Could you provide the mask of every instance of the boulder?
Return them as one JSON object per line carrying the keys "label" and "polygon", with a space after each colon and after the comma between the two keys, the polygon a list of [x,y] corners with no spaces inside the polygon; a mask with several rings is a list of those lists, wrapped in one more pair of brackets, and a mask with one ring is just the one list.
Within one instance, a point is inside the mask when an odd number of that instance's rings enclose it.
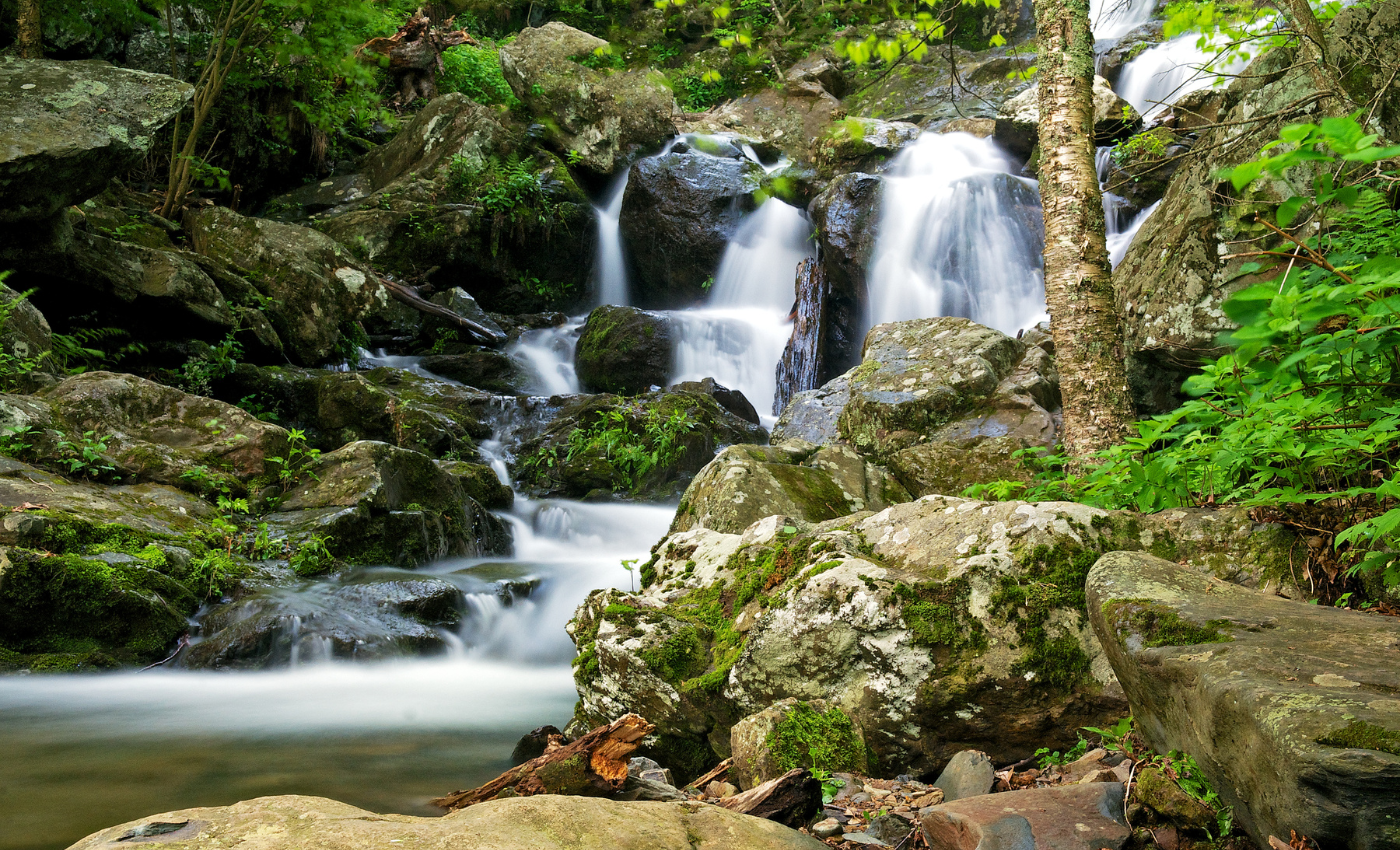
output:
{"label": "boulder", "polygon": [[237,407],[127,374],[91,372],[69,378],[44,391],[41,398],[50,405],[54,418],[49,427],[66,429],[65,436],[71,440],[88,431],[109,439],[105,453],[116,464],[121,475],[131,482],[157,482],[182,487],[202,494],[227,485],[240,492],[247,483],[277,470],[267,459],[285,455],[289,438],[284,428],[259,420]]}
{"label": "boulder", "polygon": [[978,796],[938,805],[922,818],[921,828],[930,850],[969,850],[995,848],[1022,850],[1119,850],[1126,845],[1130,834],[1124,814],[1124,787],[1120,782],[1047,787]]}
{"label": "boulder", "polygon": [[1305,604],[1236,587],[1143,552],[1112,552],[1102,557],[1089,574],[1086,594],[1093,626],[1133,708],[1141,735],[1158,751],[1181,750],[1192,755],[1224,804],[1234,807],[1236,821],[1261,845],[1294,829],[1326,847],[1400,848],[1400,702],[1393,698],[1400,684],[1395,655],[1400,649],[1400,623],[1390,617]]}
{"label": "boulder", "polygon": [[0,221],[42,220],[99,193],[111,178],[138,164],[146,156],[158,131],[178,115],[194,94],[193,86],[167,76],[117,68],[102,61],[68,62],[18,59],[8,55],[0,60],[0,112],[7,116],[0,139]]}
{"label": "boulder", "polygon": [[[1029,157],[1038,143],[1039,106],[1038,101],[1038,85],[1033,85],[1004,103],[998,112],[994,139],[1009,151],[1020,157]],[[1107,81],[1096,75],[1093,86],[1094,128],[1096,144],[1108,144],[1132,135],[1142,124],[1142,118],[1131,105],[1115,94]]]}
{"label": "boulder", "polygon": [[513,92],[533,114],[553,119],[547,130],[551,142],[560,151],[576,157],[580,165],[599,174],[612,174],[631,148],[656,145],[675,132],[671,119],[676,104],[663,75],[653,70],[611,71],[589,68],[583,61],[610,49],[607,42],[557,21],[526,29],[500,51],[502,71]]}
{"label": "boulder", "polygon": [[[549,425],[523,439],[514,449],[516,463],[513,469],[518,485],[542,496],[583,497],[617,493],[648,501],[676,497],[722,447],[740,444],[760,444],[768,441],[765,429],[735,415],[706,393],[671,389],[627,398],[611,395],[581,395],[549,399],[550,410],[538,412]],[[624,445],[615,445],[623,430],[628,436],[623,441],[648,454],[658,447],[648,432],[666,431],[666,423],[683,418],[686,424],[675,428],[671,440],[680,451],[645,471],[624,465],[627,457],[638,457]],[[582,429],[589,437],[582,446],[574,446],[574,434]]]}
{"label": "boulder", "polygon": [[872,118],[851,117],[835,122],[816,146],[813,158],[824,168],[834,172],[877,172],[885,170],[899,151],[922,133],[921,129],[915,124],[899,121],[893,122]]}
{"label": "boulder", "polygon": [[583,326],[575,351],[575,364],[579,380],[587,391],[635,395],[666,384],[674,365],[674,331],[670,317],[625,306],[604,305],[593,310]]}
{"label": "boulder", "polygon": [[313,536],[328,537],[327,546],[336,558],[352,563],[412,566],[448,556],[478,556],[508,554],[512,544],[508,527],[466,494],[457,478],[439,467],[426,455],[380,442],[358,441],[326,454],[310,463],[265,519],[274,533],[296,545]]}
{"label": "boulder", "polygon": [[702,527],[736,535],[764,517],[781,515],[809,522],[820,522],[867,510],[876,511],[913,498],[887,470],[858,456],[849,446],[838,444],[818,448],[798,441],[775,446],[739,445],[723,449],[687,487],[671,527],[673,532]]}
{"label": "boulder", "polygon": [[[172,250],[161,250],[81,231],[74,233],[73,253],[63,262],[71,267],[63,275],[86,290],[83,307],[75,310],[70,300],[63,315],[86,312],[96,307],[102,310],[104,318],[143,339],[220,339],[235,327],[234,308],[214,281],[190,255]],[[61,291],[40,293],[45,302],[71,299],[73,287],[64,286]]]}
{"label": "boulder", "polygon": [[[276,221],[290,223],[303,223],[319,215],[353,203],[367,197],[373,189],[371,178],[364,173],[353,173],[311,182],[270,200],[263,206],[261,217]],[[382,151],[382,147],[374,150],[370,156]]]}
{"label": "boulder", "polygon": [[361,165],[361,172],[371,193],[419,179],[438,185],[446,185],[454,167],[478,171],[486,167],[493,157],[504,157],[524,143],[524,129],[513,122],[508,113],[476,103],[461,93],[450,93],[435,98],[420,110],[392,140],[367,154]]}
{"label": "boulder", "polygon": [[357,439],[387,442],[438,457],[451,456],[476,459],[475,441],[491,436],[491,427],[480,420],[494,397],[483,392],[392,367],[379,367],[363,372],[337,372],[286,367],[260,367],[240,363],[229,376],[215,383],[218,396],[263,412],[285,426],[302,430],[310,446],[329,452]]}
{"label": "boulder", "polygon": [[869,769],[864,741],[859,729],[841,709],[822,700],[805,702],[789,697],[734,724],[730,738],[731,758],[729,778],[746,791],[782,776],[796,767],[819,768],[829,773],[841,771],[865,774]]}
{"label": "boulder", "polygon": [[[906,61],[844,100],[850,114],[913,123],[941,132],[950,132],[949,122],[984,121],[996,118],[998,108],[1004,101],[1025,89],[1033,75],[1030,69],[1036,62],[1033,43],[974,52],[954,47],[929,53],[921,62]],[[1001,4],[1000,11],[1028,10],[1030,3],[1017,2]],[[956,78],[949,74],[949,54],[956,68]]]}
{"label": "boulder", "polygon": [[874,176],[859,174],[847,174],[836,178],[809,206],[809,213],[818,239],[820,261],[827,285],[824,310],[824,382],[859,363],[867,290],[866,272],[874,251],[881,203],[882,181]]}
{"label": "boulder", "polygon": [[672,308],[690,306],[706,297],[705,283],[713,277],[725,249],[744,213],[755,208],[754,193],[760,186],[763,169],[747,158],[715,156],[694,148],[642,159],[632,166],[623,198],[619,225],[632,275],[634,298],[645,308]]}
{"label": "boulder", "polygon": [[459,353],[427,355],[420,362],[421,368],[428,372],[485,392],[507,394],[521,392],[530,384],[531,376],[527,368],[510,356],[499,351],[479,346],[470,346],[468,350]]}
{"label": "boulder", "polygon": [[810,81],[790,81],[781,88],[765,87],[754,94],[732,99],[703,114],[687,117],[691,119],[684,127],[686,132],[703,133],[737,133],[764,149],[781,152],[793,160],[811,162],[817,146],[835,121],[846,115],[841,103],[818,82]]}
{"label": "boulder", "polygon": [[973,750],[966,750],[954,755],[932,784],[943,791],[944,802],[949,802],[990,793],[996,778],[994,765],[985,753]]}
{"label": "boulder", "polygon": [[33,363],[33,372],[52,373],[56,370],[50,359],[52,347],[52,331],[45,317],[29,300],[0,282],[0,309],[8,313],[7,319],[0,323],[0,353],[20,363]]}
{"label": "boulder", "polygon": [[1127,707],[1084,613],[1084,577],[1101,552],[1133,548],[1161,552],[1205,573],[1240,574],[1262,585],[1286,575],[1292,537],[1275,527],[1255,525],[1244,512],[1142,516],[1067,503],[983,502],[932,496],[873,513],[859,513],[814,525],[789,516],[770,516],[735,534],[697,527],[668,534],[641,569],[642,592],[596,591],[582,605],[568,628],[579,650],[574,673],[580,696],[573,731],[634,710],[657,724],[658,760],[680,770],[679,760],[694,760],[701,772],[731,752],[733,724],[784,699],[823,699],[847,712],[885,773],[934,771],[962,750],[981,749],[998,765],[1016,761],[1043,745],[1064,750],[1076,741],[1079,727],[1122,716]]}
{"label": "boulder", "polygon": [[265,797],[218,808],[198,808],[157,814],[103,830],[71,846],[70,850],[93,850],[118,845],[124,835],[159,834],[161,843],[177,849],[215,841],[232,844],[257,843],[268,850],[349,850],[398,842],[425,847],[469,847],[473,850],[724,850],[740,846],[750,850],[821,850],[825,845],[786,826],[712,806],[665,802],[623,802],[556,794],[487,801],[440,817],[417,817],[393,814],[379,815],[324,798],[293,796]]}
{"label": "boulder", "polygon": [[386,305],[390,296],[374,272],[351,257],[348,251],[326,235],[304,227],[241,216],[223,207],[200,207],[187,212],[185,226],[195,251],[236,268],[266,300],[263,310],[294,362],[313,367],[330,361],[342,343],[343,330],[375,307]]}
{"label": "boulder", "polygon": [[841,411],[850,399],[848,375],[841,375],[816,389],[796,393],[780,415],[773,429],[771,440],[775,445],[791,440],[798,440],[821,446],[841,439],[837,426]]}
{"label": "boulder", "polygon": [[708,377],[698,381],[686,381],[675,384],[669,388],[674,391],[700,393],[710,396],[722,407],[742,419],[755,425],[760,425],[761,421],[757,411],[741,391],[730,389],[716,382],[713,378]]}

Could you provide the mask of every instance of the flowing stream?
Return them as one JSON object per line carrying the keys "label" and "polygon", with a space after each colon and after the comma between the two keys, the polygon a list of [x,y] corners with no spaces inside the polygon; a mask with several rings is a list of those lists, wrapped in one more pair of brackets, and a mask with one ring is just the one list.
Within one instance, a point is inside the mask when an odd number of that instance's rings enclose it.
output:
{"label": "flowing stream", "polygon": [[[665,532],[675,508],[662,505],[592,504],[521,499],[503,516],[514,533],[513,557],[445,560],[411,571],[375,567],[279,590],[307,609],[333,607],[331,591],[348,583],[427,575],[451,583],[462,593],[462,624],[440,634],[444,654],[361,663],[330,661],[314,642],[299,643],[288,667],[262,672],[211,673],[164,669],[138,673],[0,677],[0,850],[54,850],[100,828],[146,814],[196,805],[219,805],[270,793],[321,794],[373,810],[430,814],[429,797],[484,782],[504,769],[518,736],[541,724],[566,722],[576,698],[569,665],[574,650],[562,627],[590,589],[631,584],[621,560],[642,557]],[[963,315],[1011,334],[1045,319],[1038,189],[992,141],[956,134],[925,134],[900,153],[886,176],[879,236],[869,271],[869,323],[943,315]],[[790,334],[796,265],[812,254],[811,225],[803,211],[772,198],[742,220],[718,267],[708,304],[671,314],[679,325],[674,381],[711,377],[743,392],[771,425],[776,365]],[[509,430],[549,406],[546,397],[580,391],[571,360],[583,315],[559,327],[527,332],[508,350],[535,375],[528,402],[502,401],[497,439],[482,443],[483,457],[505,481]],[[1120,89],[1144,113],[1203,82],[1190,71],[1211,57],[1179,39],[1145,51],[1125,68]],[[623,172],[597,207],[600,239],[594,275],[601,303],[628,304],[630,287],[618,224],[627,177]],[[1151,18],[1152,0],[1095,1],[1093,13],[1099,43],[1122,36]],[[1133,216],[1111,195],[1106,201],[1110,248],[1115,265],[1156,205]],[[371,362],[424,373],[417,358],[379,355]],[[1100,179],[1107,177],[1108,151],[1100,151]],[[502,595],[505,582],[529,590]]]}

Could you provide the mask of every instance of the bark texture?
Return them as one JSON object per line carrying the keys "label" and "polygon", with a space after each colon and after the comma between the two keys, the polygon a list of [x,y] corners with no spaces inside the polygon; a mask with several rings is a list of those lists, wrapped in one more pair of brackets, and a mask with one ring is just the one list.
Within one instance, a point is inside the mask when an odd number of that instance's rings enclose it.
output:
{"label": "bark texture", "polygon": [[636,714],[628,714],[609,724],[597,728],[568,744],[547,748],[542,755],[507,771],[495,779],[473,790],[455,792],[431,801],[433,805],[452,811],[491,799],[542,794],[560,794],[580,796],[600,796],[620,791],[627,780],[629,756],[639,745],[640,740],[656,728]]}
{"label": "bark texture", "polygon": [[464,30],[450,30],[454,19],[448,19],[442,28],[436,27],[425,9],[420,9],[393,36],[372,39],[360,47],[361,54],[366,51],[388,57],[388,70],[393,77],[399,90],[396,101],[406,105],[418,97],[430,100],[437,96],[436,77],[442,66],[441,53],[449,47],[465,44],[476,45],[476,41]]}
{"label": "bark texture", "polygon": [[20,57],[28,59],[43,59],[43,54],[40,0],[18,0],[18,21],[17,44]]}
{"label": "bark texture", "polygon": [[775,821],[796,828],[806,825],[821,808],[822,793],[821,784],[806,768],[797,768],[745,792],[718,801],[718,805],[736,812]]}
{"label": "bark texture", "polygon": [[1063,443],[1073,466],[1079,467],[1096,451],[1122,441],[1134,416],[1126,381],[1121,327],[1116,311],[1101,194],[1095,170],[1092,89],[1095,57],[1089,23],[1089,0],[1035,0],[1039,42],[1039,140],[1042,153],[1039,174],[1045,226],[1044,272],[1046,294],[1061,381],[1064,414]]}

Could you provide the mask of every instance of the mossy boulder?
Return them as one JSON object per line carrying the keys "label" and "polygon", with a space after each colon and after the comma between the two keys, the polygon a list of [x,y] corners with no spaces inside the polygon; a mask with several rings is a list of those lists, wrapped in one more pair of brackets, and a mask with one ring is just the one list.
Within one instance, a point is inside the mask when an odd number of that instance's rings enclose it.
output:
{"label": "mossy boulder", "polygon": [[720,155],[705,152],[699,144],[641,160],[632,166],[622,204],[619,225],[630,268],[634,301],[644,307],[666,309],[690,306],[706,298],[706,281],[712,278],[743,214],[755,208],[754,194],[760,187],[764,169],[741,154],[728,155],[725,146],[709,148]]}
{"label": "mossy boulder", "polygon": [[887,470],[860,457],[849,446],[837,444],[821,448],[798,441],[774,446],[735,445],[723,450],[688,486],[671,528],[673,532],[702,527],[735,535],[766,516],[783,515],[815,523],[866,510],[878,510],[913,498]]}
{"label": "mossy boulder", "polygon": [[490,509],[509,509],[514,501],[514,492],[509,485],[500,481],[494,469],[484,464],[451,460],[438,461],[441,468],[457,479],[466,494],[484,507]]}
{"label": "mossy boulder", "polygon": [[1311,605],[1231,585],[1145,552],[1106,553],[1089,572],[1087,587],[1088,612],[1110,662],[1129,699],[1141,734],[1158,751],[1181,750],[1192,755],[1224,804],[1234,807],[1235,819],[1261,846],[1272,836],[1295,830],[1328,847],[1400,848],[1400,702],[1392,697],[1400,688],[1400,670],[1393,661],[1400,642],[1400,624],[1392,617]]}
{"label": "mossy boulder", "polygon": [[420,363],[424,370],[481,391],[508,394],[521,392],[529,385],[531,378],[526,366],[505,353],[480,346],[464,346],[465,350],[450,354],[432,354],[424,356]]}
{"label": "mossy boulder", "polygon": [[587,391],[633,395],[646,392],[653,387],[664,387],[673,369],[675,337],[672,322],[668,316],[624,306],[603,305],[593,310],[583,326],[575,351],[575,365],[580,381]]}
{"label": "mossy boulder", "polygon": [[560,152],[576,157],[581,166],[599,174],[611,174],[631,149],[656,145],[675,132],[671,117],[676,105],[663,75],[653,70],[611,71],[587,67],[583,61],[609,49],[608,42],[559,22],[550,22],[541,27],[526,28],[500,54],[502,71],[513,92],[533,114],[549,119],[547,130],[550,141]]}
{"label": "mossy boulder", "polygon": [[335,557],[348,563],[414,565],[452,555],[478,556],[510,553],[511,537],[506,525],[466,494],[460,481],[424,454],[379,442],[357,441],[321,456],[301,470],[296,483],[280,497],[276,511],[265,517],[270,529],[296,543],[316,535],[328,538],[328,547]]}
{"label": "mossy boulder", "polygon": [[821,167],[834,171],[848,172],[855,171],[875,172],[884,170],[900,150],[919,136],[922,132],[916,124],[898,121],[894,122],[873,118],[848,117],[834,123],[815,146],[815,158]]}
{"label": "mossy boulder", "polygon": [[138,164],[147,155],[158,132],[181,111],[193,96],[193,86],[167,76],[117,68],[103,61],[67,61],[29,60],[8,56],[0,58],[0,112],[7,116],[0,146],[0,222],[47,219],[67,207],[98,194],[112,177]]}
{"label": "mossy boulder", "polygon": [[859,728],[841,709],[822,700],[804,701],[788,698],[740,720],[731,731],[730,745],[732,762],[729,777],[743,790],[748,790],[766,781],[777,778],[795,767],[806,767],[829,772],[852,772],[865,776],[870,771],[865,744]]}
{"label": "mossy boulder", "polygon": [[[1033,73],[1028,71],[1036,62],[1033,43],[973,52],[957,48],[914,62],[907,61],[863,83],[863,87],[846,98],[844,104],[851,114],[888,120],[920,123],[935,130],[948,131],[944,125],[951,121],[995,119],[1000,104],[1027,88]],[[1017,8],[1025,12],[1029,2],[1001,5],[1001,12]],[[956,67],[956,79],[949,74],[949,56]]]}
{"label": "mossy boulder", "polygon": [[9,318],[0,329],[0,351],[17,361],[33,361],[35,365],[34,372],[50,374],[56,371],[48,356],[52,348],[52,331],[45,317],[28,299],[20,300],[20,294],[0,282],[0,308],[9,311]]}
{"label": "mossy boulder", "polygon": [[264,312],[293,362],[306,366],[319,366],[331,361],[341,345],[345,328],[369,312],[373,307],[386,305],[390,296],[375,273],[329,236],[308,228],[241,216],[223,207],[198,207],[186,214],[185,228],[194,251],[228,265],[245,277],[265,300]]}
{"label": "mossy boulder", "polygon": [[964,748],[984,750],[998,763],[1014,762],[1041,746],[1072,747],[1080,727],[1121,716],[1128,708],[1085,614],[1085,575],[1102,552],[1143,547],[1170,554],[1198,570],[1253,575],[1275,571],[1294,541],[1280,539],[1264,553],[1246,539],[1266,532],[1242,513],[1159,517],[1107,512],[1074,503],[983,502],[931,495],[919,500],[814,524],[793,516],[768,516],[736,534],[698,527],[669,534],[642,568],[642,593],[598,592],[583,605],[570,629],[580,653],[574,676],[580,693],[575,730],[624,710],[652,709],[659,733],[728,756],[736,721],[784,699],[825,700],[851,718],[884,772],[932,772]]}

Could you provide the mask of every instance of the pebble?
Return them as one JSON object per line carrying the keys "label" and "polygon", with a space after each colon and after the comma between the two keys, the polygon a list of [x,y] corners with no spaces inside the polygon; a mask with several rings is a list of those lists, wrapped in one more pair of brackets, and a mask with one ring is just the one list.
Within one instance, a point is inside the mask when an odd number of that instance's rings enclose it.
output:
{"label": "pebble", "polygon": [[842,824],[833,818],[826,818],[812,826],[811,831],[814,836],[820,839],[830,838],[842,834]]}

